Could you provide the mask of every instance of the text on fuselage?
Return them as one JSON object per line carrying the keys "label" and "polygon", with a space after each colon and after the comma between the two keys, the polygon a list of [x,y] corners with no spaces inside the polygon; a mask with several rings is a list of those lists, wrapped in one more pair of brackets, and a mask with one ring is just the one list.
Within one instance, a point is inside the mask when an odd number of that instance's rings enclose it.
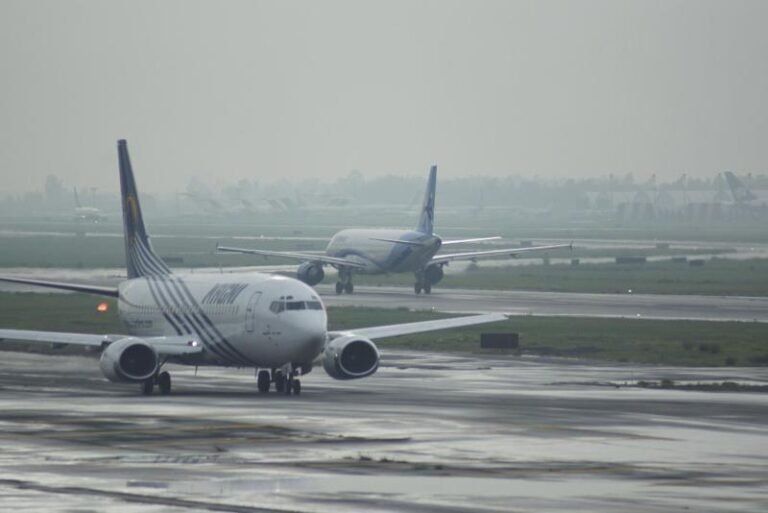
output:
{"label": "text on fuselage", "polygon": [[217,284],[203,297],[202,302],[204,304],[232,304],[241,293],[247,286],[247,283],[227,283],[225,284]]}

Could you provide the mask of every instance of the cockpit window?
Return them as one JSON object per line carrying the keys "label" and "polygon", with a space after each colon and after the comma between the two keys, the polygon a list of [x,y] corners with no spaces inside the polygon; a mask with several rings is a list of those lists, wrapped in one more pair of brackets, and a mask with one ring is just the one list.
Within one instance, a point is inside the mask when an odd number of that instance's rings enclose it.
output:
{"label": "cockpit window", "polygon": [[282,299],[274,301],[270,304],[270,309],[273,313],[278,314],[284,311],[313,310],[322,310],[323,308],[320,301],[313,297],[314,300],[310,301],[300,301],[286,300]]}

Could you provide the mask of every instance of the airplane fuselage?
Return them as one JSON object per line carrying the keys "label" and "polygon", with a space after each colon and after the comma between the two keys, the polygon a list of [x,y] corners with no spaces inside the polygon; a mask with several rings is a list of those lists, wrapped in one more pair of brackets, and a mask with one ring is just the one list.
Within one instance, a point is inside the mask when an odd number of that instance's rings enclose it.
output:
{"label": "airplane fuselage", "polygon": [[130,279],[120,284],[118,310],[121,321],[130,334],[139,337],[168,336],[188,336],[204,347],[203,353],[176,359],[180,363],[199,365],[245,366],[251,367],[273,368],[288,364],[310,364],[322,351],[327,337],[327,318],[324,306],[314,290],[297,280],[278,276],[252,273],[246,274],[175,274]]}
{"label": "airplane fuselage", "polygon": [[[441,247],[441,239],[437,236],[410,230],[382,229],[346,229],[335,234],[326,249],[326,254],[332,257],[345,258],[364,266],[355,270],[357,274],[377,274],[421,271]],[[406,241],[404,243],[392,242],[396,240]]]}

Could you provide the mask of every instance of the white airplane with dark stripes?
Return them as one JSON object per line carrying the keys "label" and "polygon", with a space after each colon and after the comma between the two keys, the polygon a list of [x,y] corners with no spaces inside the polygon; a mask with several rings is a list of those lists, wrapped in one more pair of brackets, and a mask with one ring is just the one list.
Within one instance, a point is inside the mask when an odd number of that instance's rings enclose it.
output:
{"label": "white airplane with dark stripes", "polygon": [[0,329],[0,339],[32,343],[89,346],[101,349],[99,366],[105,377],[112,382],[139,384],[142,392],[149,396],[157,386],[161,394],[171,393],[171,376],[163,367],[168,363],[198,366],[250,367],[255,368],[259,392],[275,391],[288,394],[299,394],[301,390],[300,376],[308,373],[316,365],[321,365],[332,378],[343,380],[363,378],[374,374],[379,366],[380,354],[372,339],[487,323],[507,319],[504,314],[486,314],[431,321],[371,327],[339,332],[328,332],[324,303],[312,288],[297,279],[262,273],[223,274],[175,274],[154,252],[144,224],[126,141],[119,140],[118,155],[125,242],[127,279],[116,288],[57,282],[0,275],[0,281],[25,284],[116,298],[119,316],[125,332],[121,334],[96,334]]}

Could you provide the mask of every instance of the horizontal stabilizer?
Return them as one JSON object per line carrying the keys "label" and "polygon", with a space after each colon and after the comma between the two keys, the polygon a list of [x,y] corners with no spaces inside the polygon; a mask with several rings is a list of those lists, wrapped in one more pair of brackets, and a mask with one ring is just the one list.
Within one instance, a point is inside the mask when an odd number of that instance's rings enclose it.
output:
{"label": "horizontal stabilizer", "polygon": [[401,240],[397,239],[379,238],[371,238],[371,240],[401,244],[407,245],[418,246],[423,246],[424,243],[416,241]]}
{"label": "horizontal stabilizer", "polygon": [[480,242],[499,240],[502,238],[499,236],[493,236],[491,237],[486,237],[465,239],[453,240],[442,240],[442,246],[449,245]]}

